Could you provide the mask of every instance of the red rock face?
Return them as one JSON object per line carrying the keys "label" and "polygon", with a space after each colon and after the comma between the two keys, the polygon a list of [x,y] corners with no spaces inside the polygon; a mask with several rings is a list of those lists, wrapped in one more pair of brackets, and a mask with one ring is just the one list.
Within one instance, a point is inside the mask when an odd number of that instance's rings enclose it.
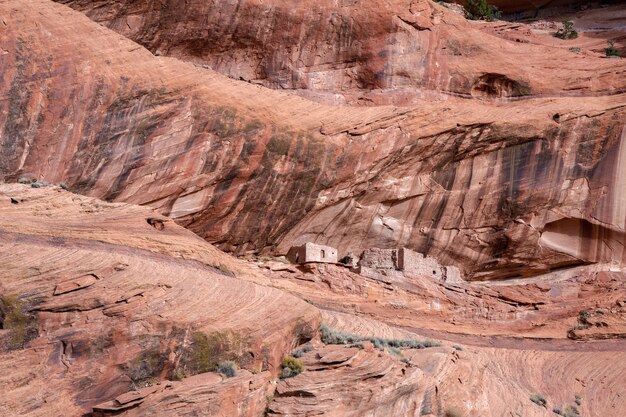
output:
{"label": "red rock face", "polygon": [[[573,404],[578,395],[582,414],[618,417],[625,404],[623,377],[626,354],[623,340],[626,293],[624,270],[607,271],[598,266],[576,268],[537,278],[497,283],[449,283],[418,275],[387,282],[358,275],[339,265],[327,264],[298,268],[275,262],[251,263],[231,258],[151,209],[76,195],[53,186],[35,189],[25,184],[0,185],[0,307],[0,362],[2,366],[0,412],[4,415],[24,415],[165,416],[197,415],[234,416],[305,416],[316,412],[364,417],[375,415],[406,416],[441,415],[455,406],[468,414],[495,417],[512,413],[543,417],[550,411],[529,401],[533,392],[543,393],[551,405]],[[198,363],[211,364],[215,357],[233,359],[241,368],[230,378],[198,367]],[[363,339],[343,345],[321,343],[317,330],[321,321],[339,334]],[[300,356],[304,371],[295,377],[279,380],[280,361],[289,354]],[[396,348],[379,348],[392,340],[414,343]],[[426,337],[443,340],[440,346],[427,347]],[[474,401],[478,394],[486,401]]]}
{"label": "red rock face", "polygon": [[[273,386],[269,381],[277,375],[280,361],[292,347],[313,337],[321,316],[315,308],[283,292],[246,282],[256,275],[249,267],[214,248],[190,232],[145,207],[106,203],[51,187],[35,190],[26,185],[13,184],[0,186],[0,211],[4,220],[0,228],[0,250],[2,254],[0,277],[0,360],[5,370],[0,382],[6,394],[0,403],[2,415],[81,415],[104,402],[100,408],[113,412],[135,407],[149,395],[155,396],[163,391],[177,399],[172,406],[180,412],[205,412],[219,410],[215,415],[261,415]],[[228,384],[221,384],[223,378],[215,372],[215,362],[231,360],[243,369]],[[187,400],[203,396],[205,405],[194,407]],[[155,384],[164,380],[176,381],[184,376],[192,377],[183,383]],[[162,227],[157,229],[146,220],[160,220]],[[148,392],[130,393],[146,386],[152,387]],[[247,274],[246,281],[236,277]]]}
{"label": "red rock face", "polygon": [[[45,0],[0,2],[0,180],[11,183],[28,178],[64,184],[79,195],[45,184],[0,184],[0,415],[187,416],[385,416],[548,417],[557,407],[582,416],[622,417],[626,408],[626,285],[625,233],[626,227],[626,60],[603,58],[606,39],[622,39],[624,6],[597,9],[573,18],[582,35],[575,41],[552,38],[553,24],[471,23],[431,2],[290,2],[275,0],[226,2],[67,2],[109,28],[64,5]],[[341,255],[369,248],[408,247],[459,267],[472,282],[395,271],[358,274],[336,263],[296,266],[252,254],[278,254],[306,242],[333,245]],[[250,257],[249,262],[228,256],[207,242]],[[231,80],[206,66],[250,82]]]}
{"label": "red rock face", "polygon": [[[600,43],[587,35],[576,41],[587,48],[580,57],[548,33],[527,33],[511,25],[471,24],[449,11],[428,3],[417,3],[406,13],[430,21],[431,30],[403,29],[406,38],[390,41],[405,23],[387,24],[391,8],[372,15],[372,6],[342,6],[359,28],[351,43],[394,45],[395,53],[383,56],[372,46],[363,46],[364,66],[392,68],[392,59],[417,59],[407,80],[421,80],[404,106],[333,106],[227,79],[207,69],[152,54],[63,6],[42,1],[39,14],[34,16],[16,1],[2,5],[8,30],[1,33],[4,48],[1,87],[7,98],[1,104],[0,175],[9,182],[28,175],[52,182],[65,182],[74,191],[111,200],[151,205],[226,251],[286,253],[291,245],[312,241],[337,247],[341,255],[371,247],[406,246],[460,267],[469,279],[487,279],[536,274],[567,265],[600,262],[623,263],[624,195],[622,190],[625,106],[623,60],[604,59],[592,48]],[[133,14],[145,29],[164,18],[158,40],[144,40],[153,49],[184,41],[194,24],[174,25],[170,9],[148,13],[148,2],[111,12],[116,5],[94,9],[102,21],[115,27]],[[400,87],[392,77],[381,91],[356,81],[344,89],[337,83],[346,68],[322,76],[325,91],[345,96],[347,102],[377,94],[382,102],[396,102]],[[266,60],[268,48],[275,49],[279,30],[265,21],[241,17],[241,28],[259,24],[252,33],[269,33],[249,43],[244,56],[256,54]],[[287,13],[303,25],[314,16],[299,6]],[[205,52],[200,62],[217,62],[217,56],[204,43],[193,50]],[[216,19],[208,4],[184,15]],[[343,62],[340,41],[323,61]],[[237,69],[246,60],[232,56],[218,61]],[[306,53],[313,57],[329,43],[313,42]],[[189,51],[180,45],[170,49],[174,55],[190,59]],[[331,23],[320,28],[319,40],[336,32]],[[228,43],[240,36],[224,35],[227,51],[241,50]],[[272,87],[285,74],[260,80]],[[409,49],[413,42],[425,42],[433,48]],[[453,40],[462,40],[458,55],[450,51]],[[296,25],[283,35],[295,42]],[[532,94],[526,99],[502,100],[521,94]],[[420,99],[414,91],[428,93],[431,100]],[[243,3],[242,12],[259,4]],[[317,88],[308,82],[298,88]],[[306,66],[318,63],[302,58]],[[456,91],[466,98],[448,95]],[[512,35],[525,42],[510,41]],[[136,30],[148,37],[147,29]]]}
{"label": "red rock face", "polygon": [[[488,24],[472,23],[442,6],[423,0],[381,2],[377,0],[296,2],[280,0],[259,1],[245,0],[225,3],[220,1],[190,1],[175,6],[164,0],[101,2],[78,0],[59,1],[85,13],[94,20],[137,42],[153,52],[205,65],[227,76],[278,89],[297,90],[301,94],[331,103],[385,104],[389,103],[405,105],[441,92],[457,95],[513,97],[541,94],[557,95],[578,90],[604,92],[624,87],[612,61],[596,60],[593,64],[582,62],[564,47],[580,46],[580,41],[566,43],[540,34],[528,27],[498,23]],[[603,39],[593,45],[599,51],[607,42]],[[620,27],[614,20],[606,29]],[[491,30],[500,36],[493,38]]]}

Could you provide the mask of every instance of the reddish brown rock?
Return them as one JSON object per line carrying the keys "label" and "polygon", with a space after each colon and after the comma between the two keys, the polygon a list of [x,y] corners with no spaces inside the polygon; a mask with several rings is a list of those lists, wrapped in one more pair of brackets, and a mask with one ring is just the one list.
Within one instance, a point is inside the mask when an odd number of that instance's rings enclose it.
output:
{"label": "reddish brown rock", "polygon": [[[535,275],[566,266],[602,262],[624,265],[623,245],[626,216],[622,182],[625,108],[624,60],[604,59],[598,46],[605,44],[590,34],[566,45],[546,32],[530,31],[524,43],[506,38],[519,26],[468,22],[434,4],[420,2],[387,20],[398,5],[394,1],[372,16],[373,3],[343,7],[369,28],[376,44],[401,30],[407,35],[390,46],[401,49],[383,57],[362,45],[374,74],[382,66],[400,74],[404,65],[421,74],[419,88],[429,91],[428,97],[413,97],[402,106],[332,106],[224,78],[212,71],[153,54],[64,6],[42,0],[37,0],[37,15],[21,1],[11,0],[0,5],[6,30],[0,33],[3,49],[1,90],[7,99],[0,104],[0,176],[10,182],[29,176],[55,183],[64,182],[74,191],[111,200],[151,205],[221,248],[232,252],[286,253],[291,246],[311,241],[339,248],[339,256],[371,247],[407,247],[435,258],[443,265],[458,265],[468,279],[488,279]],[[393,75],[385,89],[372,92],[397,104],[402,75]],[[164,10],[161,40],[173,43],[186,37],[169,31],[172,10]],[[426,12],[434,27],[421,31],[397,19],[408,12],[417,23]],[[142,2],[136,4],[137,28],[156,27]],[[532,95],[523,99],[503,100],[521,87],[528,80]],[[460,55],[453,54],[443,40],[459,40]],[[251,42],[251,47],[282,51],[273,43]],[[588,49],[580,56],[567,50],[579,43]],[[297,4],[293,16],[316,9]],[[185,16],[206,16],[207,5]],[[392,57],[411,62],[397,66],[389,65]],[[417,39],[424,43],[417,52],[408,47]],[[367,93],[357,83],[351,87],[357,96]],[[268,22],[257,18],[260,32]],[[116,22],[125,22],[124,10]],[[329,84],[344,75],[332,75]],[[413,94],[417,86],[407,81]],[[463,98],[441,92],[465,94]]]}
{"label": "reddish brown rock", "polygon": [[[566,43],[551,36],[554,24],[470,23],[431,2],[289,3],[277,0],[223,4],[189,1],[174,7],[168,2],[70,2],[96,19],[150,47],[163,49],[159,57],[64,6],[43,0],[0,2],[0,178],[9,182],[32,179],[65,184],[90,198],[40,184],[0,186],[0,388],[0,415],[245,416],[440,416],[455,408],[466,417],[549,416],[553,407],[577,404],[582,416],[622,417],[626,402],[624,211],[625,97],[624,61],[601,58],[606,38],[619,36],[620,5],[580,17],[581,37]],[[492,282],[444,282],[421,274],[372,279],[333,264],[292,267],[264,258],[259,268],[225,255],[202,238],[234,252],[285,253],[290,246],[312,241],[355,253],[370,247],[408,247],[437,258],[441,265],[458,264],[469,278]],[[320,322],[362,341],[347,346],[322,344],[316,331]],[[316,101],[228,79],[214,72],[164,55],[213,66],[222,72],[273,87],[292,89]],[[298,376],[277,381],[283,357],[300,355],[305,369]],[[211,371],[227,359],[241,367],[231,379]],[[383,339],[409,339],[416,348],[380,349]],[[546,396],[546,408],[529,400],[535,392]],[[427,337],[443,341],[441,347],[425,348]]]}
{"label": "reddish brown rock", "polygon": [[273,384],[269,383],[270,376],[268,372],[253,375],[246,371],[240,371],[237,376],[224,380],[221,376],[212,373],[196,375],[179,382],[172,382],[165,385],[145,389],[133,394],[132,398],[138,398],[138,403],[126,408],[112,407],[107,404],[99,405],[94,408],[94,417],[101,417],[116,415],[122,410],[125,417],[160,415],[159,416],[207,415],[224,417],[231,416],[261,416],[266,407],[268,396],[272,394],[274,390]]}
{"label": "reddish brown rock", "polygon": [[[22,345],[4,345],[0,360],[4,370],[0,382],[4,388],[0,409],[4,415],[34,415],[79,414],[93,409],[95,415],[170,416],[205,414],[220,416],[305,415],[322,412],[334,415],[370,416],[375,415],[404,416],[439,415],[454,407],[469,415],[495,417],[515,413],[537,417],[546,417],[549,410],[533,404],[528,397],[536,391],[545,395],[550,406],[572,404],[577,394],[582,400],[581,413],[617,417],[624,404],[624,343],[620,340],[594,340],[619,336],[617,329],[623,328],[624,273],[595,266],[559,271],[546,276],[500,283],[447,283],[427,277],[413,276],[391,285],[359,276],[338,265],[313,265],[305,272],[256,269],[226,256],[172,222],[143,207],[101,202],[52,187],[33,189],[25,185],[0,186],[0,245],[4,256],[0,261],[0,293],[3,297],[2,312],[21,304],[28,333],[6,324],[0,334],[4,343],[22,333]],[[249,335],[251,342],[238,359],[246,369],[227,379],[210,371],[176,381],[166,381],[176,366],[185,370],[185,347],[193,346],[196,330],[210,334],[221,333],[231,340],[237,334]],[[324,345],[316,338],[299,348],[305,372],[274,384],[280,359],[316,333],[320,313],[311,303],[324,308],[322,321],[331,328],[367,338],[423,340],[425,336],[445,340],[441,348],[381,350],[368,341],[352,346]],[[586,319],[595,330],[581,341],[567,340],[567,330],[579,320],[581,309],[593,311]],[[54,296],[60,283],[78,281],[87,274],[99,277],[94,284]],[[160,231],[145,220],[157,218],[165,223]],[[308,300],[307,305],[286,291]],[[298,275],[313,275],[317,279],[303,279]],[[261,287],[246,280],[279,288]],[[233,344],[233,353],[239,354],[238,344]],[[19,303],[6,295],[18,295]]]}
{"label": "reddish brown rock", "polygon": [[[221,416],[260,415],[273,388],[270,382],[284,356],[295,346],[313,337],[319,324],[319,311],[307,304],[281,291],[252,284],[256,272],[240,262],[220,252],[190,232],[166,219],[162,230],[151,227],[146,218],[162,218],[151,209],[118,203],[112,204],[73,194],[56,187],[33,189],[28,185],[0,185],[0,253],[1,341],[0,361],[5,371],[0,378],[3,394],[0,407],[1,415],[79,415],[94,409],[100,414],[142,407],[150,408],[157,397],[168,404],[158,406],[166,415],[178,415],[175,409],[191,413],[222,409]],[[181,383],[155,383],[213,370],[210,363],[231,359],[241,367],[259,373],[255,376],[244,370],[238,371],[237,378],[225,382],[216,374],[186,380]]]}
{"label": "reddish brown rock", "polygon": [[[595,28],[584,34],[585,25],[580,27],[581,39],[564,43],[547,31],[531,31],[521,24],[470,22],[447,8],[425,0],[379,2],[375,0],[295,2],[283,0],[240,0],[229,3],[195,0],[173,8],[161,0],[98,2],[86,0],[60,0],[65,3],[160,55],[173,56],[209,67],[230,77],[279,89],[300,90],[302,94],[336,104],[343,102],[408,104],[422,97],[432,97],[442,93],[479,97],[516,97],[541,94],[560,95],[571,91],[602,92],[623,91],[623,84],[613,62],[595,58],[593,64],[569,51],[569,47],[589,46],[590,41],[599,49],[592,54],[599,58],[607,42],[596,38]],[[518,0],[500,0],[492,3],[509,10],[519,10],[528,5],[533,10],[542,6],[542,2],[534,4]],[[616,13],[623,15],[625,7],[613,6],[615,10],[596,17],[596,25],[601,19],[610,28],[623,29],[614,19]],[[489,32],[504,36],[513,31],[512,39],[493,37]]]}

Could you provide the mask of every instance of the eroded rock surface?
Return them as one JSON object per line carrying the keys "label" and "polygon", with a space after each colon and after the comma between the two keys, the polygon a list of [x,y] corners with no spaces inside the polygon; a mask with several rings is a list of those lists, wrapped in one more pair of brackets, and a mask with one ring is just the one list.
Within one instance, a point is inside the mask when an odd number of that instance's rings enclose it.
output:
{"label": "eroded rock surface", "polygon": [[[455,407],[468,416],[497,417],[513,413],[535,417],[550,417],[551,407],[572,404],[579,398],[581,415],[619,417],[624,405],[624,342],[625,272],[607,264],[568,269],[535,278],[492,283],[447,283],[428,276],[414,276],[390,284],[358,275],[339,265],[313,264],[298,268],[272,268],[273,261],[249,262],[233,259],[149,208],[119,203],[107,203],[49,186],[35,189],[25,184],[0,185],[0,251],[0,291],[3,328],[0,332],[3,395],[0,406],[3,415],[79,415],[93,411],[94,416],[206,415],[227,416],[303,416],[315,413],[369,417],[380,415],[405,416],[440,415]],[[229,379],[198,364],[202,357],[232,359],[242,367]],[[323,344],[316,331],[321,322],[330,328],[362,339],[345,345]],[[303,372],[292,378],[278,380],[281,359],[292,353],[303,360]],[[415,347],[376,347],[388,339],[411,341]],[[539,407],[529,399],[537,391],[547,398],[549,408]],[[426,337],[443,342],[441,346],[427,348]]]}
{"label": "eroded rock surface", "polygon": [[[279,372],[279,363],[291,348],[314,336],[320,320],[318,311],[302,301],[281,291],[255,285],[236,276],[255,273],[242,263],[220,252],[195,235],[147,208],[116,203],[112,204],[73,194],[55,187],[35,189],[25,185],[1,185],[0,190],[0,253],[0,294],[2,301],[2,347],[0,362],[5,370],[0,378],[3,394],[0,404],[1,415],[80,415],[103,403],[100,412],[133,408],[159,389],[170,395],[169,406],[191,415],[208,409],[194,402],[204,394],[214,415],[259,415],[266,406],[266,396],[274,390],[269,381]],[[214,370],[210,365],[221,360],[233,360],[241,367],[254,372],[240,371],[237,378],[224,385],[219,374],[162,385],[155,383]],[[148,218],[163,219],[164,227],[160,231],[147,223]],[[131,392],[152,385],[150,392]],[[249,397],[247,406],[240,401]]]}
{"label": "eroded rock surface", "polygon": [[[158,57],[63,5],[41,0],[31,4],[13,0],[0,4],[4,23],[1,91],[6,98],[0,105],[0,174],[7,182],[30,176],[54,183],[65,182],[71,190],[109,200],[150,205],[228,252],[286,253],[291,246],[311,241],[339,248],[339,256],[371,247],[407,247],[434,257],[443,265],[457,265],[468,279],[489,279],[533,275],[571,265],[606,262],[624,265],[625,195],[623,191],[625,135],[624,60],[603,58],[591,45],[603,45],[601,38],[584,35],[569,45],[551,36],[548,31],[526,33],[523,25],[471,23],[431,3],[416,2],[415,16],[425,16],[434,26],[409,39],[426,37],[433,49],[424,60],[409,49],[366,62],[389,64],[391,57],[417,60],[410,67],[424,72],[430,99],[411,98],[406,106],[338,107],[228,79],[215,72],[170,58]],[[458,38],[476,44],[475,54],[450,55],[437,43]],[[441,93],[448,80],[455,80],[451,67],[469,79],[461,91],[467,98]],[[524,99],[500,99],[519,87],[528,78],[533,95]],[[142,14],[147,3],[139,2],[134,10],[141,27],[159,27]],[[376,91],[391,98],[399,90],[392,84]],[[368,3],[361,13],[360,5],[344,6],[359,16],[374,7]],[[165,26],[160,36],[164,43],[177,38]],[[581,56],[568,50],[578,43],[588,48]],[[186,16],[206,16],[206,8],[187,12]],[[396,4],[390,3],[381,14],[383,21]],[[531,58],[536,70],[523,67]],[[273,44],[258,43],[259,47],[275,49]],[[508,39],[519,35],[528,43]],[[357,95],[368,89],[354,86]]]}
{"label": "eroded rock surface", "polygon": [[[434,93],[497,98],[549,94],[625,91],[623,82],[610,61],[596,59],[593,66],[567,49],[592,40],[596,33],[576,41],[566,43],[518,24],[470,22],[443,6],[425,0],[359,1],[334,1],[240,0],[226,3],[218,1],[189,1],[175,7],[162,0],[116,1],[60,0],[72,7],[160,55],[172,56],[204,65],[228,76],[279,89],[301,90],[302,94],[331,102],[388,103],[406,104],[420,97],[432,97]],[[490,32],[512,35],[512,40],[492,36]],[[602,21],[615,20],[613,11],[605,14]],[[599,39],[594,45],[606,46]],[[621,14],[625,9],[613,7]],[[499,6],[514,2],[505,0]]]}

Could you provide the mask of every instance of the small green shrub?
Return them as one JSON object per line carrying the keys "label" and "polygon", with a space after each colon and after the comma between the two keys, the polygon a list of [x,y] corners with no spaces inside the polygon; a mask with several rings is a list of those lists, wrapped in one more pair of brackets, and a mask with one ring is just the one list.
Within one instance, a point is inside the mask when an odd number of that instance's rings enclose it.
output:
{"label": "small green shrub", "polygon": [[384,350],[385,346],[383,339],[377,338],[372,338],[371,341],[373,345],[376,349],[383,350]]}
{"label": "small green shrub", "polygon": [[547,403],[544,396],[542,394],[538,393],[535,393],[530,396],[530,400],[534,403],[540,406],[545,407]]}
{"label": "small green shrub", "polygon": [[579,312],[578,321],[580,324],[569,329],[569,333],[570,332],[581,330],[585,330],[591,327],[591,325],[588,320],[592,315],[590,311],[586,310],[583,310]]}
{"label": "small green shrub", "polygon": [[219,363],[219,364],[217,368],[217,372],[227,377],[228,378],[234,377],[236,374],[237,367],[235,363],[231,361],[226,361]]}
{"label": "small green shrub", "polygon": [[451,407],[446,410],[445,415],[447,417],[463,417],[463,415],[460,410],[456,407]]}
{"label": "small green shrub", "polygon": [[621,57],[619,51],[615,46],[615,41],[609,39],[607,48],[605,48],[605,53],[606,57]]}
{"label": "small green shrub", "polygon": [[153,385],[166,366],[168,361],[167,354],[159,349],[157,345],[141,352],[137,357],[125,364],[123,366],[124,373],[131,379],[134,387],[137,388]]}
{"label": "small green shrub", "polygon": [[292,356],[287,356],[289,357],[284,358],[281,365],[282,369],[281,370],[281,378],[288,378],[293,377],[299,374],[304,371],[304,364],[301,360],[296,358]]}
{"label": "small green shrub", "polygon": [[356,343],[362,341],[362,338],[358,336],[331,329],[324,325],[320,326],[320,332],[321,340],[326,344],[351,344]]}
{"label": "small green shrub", "polygon": [[575,402],[579,407],[582,403],[582,399],[580,395],[575,395]]}
{"label": "small green shrub", "polygon": [[554,408],[553,406],[552,412],[558,415],[563,415],[562,412],[561,408],[557,406],[555,406]]}
{"label": "small green shrub", "polygon": [[458,351],[462,351],[464,350],[463,347],[462,347],[458,345],[453,345],[452,348]]}
{"label": "small green shrub", "polygon": [[573,22],[571,21],[563,21],[563,28],[558,29],[554,34],[555,37],[565,40],[570,39],[574,39],[578,37],[578,33],[573,28]]}
{"label": "small green shrub", "polygon": [[591,317],[591,313],[587,310],[583,310],[579,312],[579,315],[578,320],[581,324],[585,325],[589,325],[588,319]]}
{"label": "small green shrub", "polygon": [[300,349],[293,351],[291,355],[292,356],[296,358],[299,358],[303,356],[304,355],[304,351]]}
{"label": "small green shrub", "polygon": [[500,13],[495,6],[488,4],[487,0],[468,0],[465,9],[465,17],[470,20],[481,20],[492,21],[497,19],[500,17]]}
{"label": "small green shrub", "polygon": [[401,352],[398,348],[390,347],[388,349],[390,353],[391,353],[396,356],[401,357],[402,357],[402,353]]}

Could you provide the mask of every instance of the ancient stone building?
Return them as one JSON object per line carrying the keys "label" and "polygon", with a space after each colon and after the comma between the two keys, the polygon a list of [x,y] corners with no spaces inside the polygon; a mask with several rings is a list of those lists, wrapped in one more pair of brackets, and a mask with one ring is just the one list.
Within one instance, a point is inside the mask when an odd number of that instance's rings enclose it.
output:
{"label": "ancient stone building", "polygon": [[375,269],[392,269],[396,270],[399,269],[397,261],[398,255],[398,249],[391,249],[371,248],[364,251],[359,262],[359,266]]}
{"label": "ancient stone building", "polygon": [[371,248],[364,251],[359,262],[360,273],[368,276],[381,272],[387,277],[393,278],[399,276],[392,271],[400,271],[402,276],[429,276],[435,279],[443,281],[457,281],[461,280],[461,275],[459,269],[453,266],[441,266],[437,260],[406,248],[390,249]]}
{"label": "ancient stone building", "polygon": [[422,254],[405,248],[399,248],[397,256],[397,269],[402,271],[409,275],[413,275],[430,276],[437,279],[442,279],[444,275],[444,269],[435,258],[426,257]]}
{"label": "ancient stone building", "polygon": [[300,246],[295,246],[290,249],[287,255],[287,259],[294,264],[302,264],[310,262],[327,263],[337,263],[338,260],[337,249],[329,246],[315,244],[310,242]]}

